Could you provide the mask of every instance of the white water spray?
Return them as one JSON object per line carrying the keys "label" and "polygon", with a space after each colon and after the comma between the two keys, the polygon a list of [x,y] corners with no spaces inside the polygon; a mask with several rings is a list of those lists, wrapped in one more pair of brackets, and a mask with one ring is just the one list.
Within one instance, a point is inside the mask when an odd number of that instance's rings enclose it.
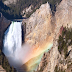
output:
{"label": "white water spray", "polygon": [[[47,49],[46,50],[46,48],[42,50],[40,49],[39,53],[40,52],[39,54],[35,54],[38,52],[33,53],[33,48],[30,48],[30,47],[27,43],[23,44],[23,47],[22,44],[22,31],[21,26],[22,22],[12,22],[11,24],[5,32],[3,43],[4,44],[3,51],[3,52],[8,59],[9,62],[12,67],[13,65],[13,67],[18,69],[20,67],[31,59],[37,57],[39,57],[35,59],[37,60],[32,59],[35,60],[33,62],[35,63],[30,63],[30,65],[28,67],[32,65],[40,64],[39,63],[43,54],[41,53],[43,53],[47,50],[47,52],[49,48],[50,49],[51,48],[53,44],[48,45]],[[33,65],[33,69],[31,67],[31,70],[34,70],[36,67],[37,66],[34,67]]]}
{"label": "white water spray", "polygon": [[3,52],[8,59],[9,62],[11,66],[14,66],[12,67],[16,68],[20,67],[25,63],[30,59],[27,59],[27,57],[30,50],[31,52],[31,50],[28,44],[25,43],[25,45],[24,43],[22,47],[22,31],[21,26],[22,22],[12,22],[11,24],[5,32],[3,43],[4,44],[3,51]]}
{"label": "white water spray", "polygon": [[11,66],[18,67],[16,66],[22,65],[20,58],[20,57],[17,56],[19,55],[17,51],[20,51],[21,46],[22,42],[21,35],[21,26],[22,22],[12,22],[11,24],[6,31],[5,34],[3,42],[4,45],[3,52],[8,59]]}

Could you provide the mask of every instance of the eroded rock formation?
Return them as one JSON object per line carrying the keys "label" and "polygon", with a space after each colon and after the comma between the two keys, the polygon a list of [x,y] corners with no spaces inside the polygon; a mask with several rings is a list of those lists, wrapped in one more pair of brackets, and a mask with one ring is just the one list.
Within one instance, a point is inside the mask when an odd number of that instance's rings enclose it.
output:
{"label": "eroded rock formation", "polygon": [[[49,52],[45,55],[49,55],[45,58],[47,59],[47,64],[43,71],[44,72],[49,72],[47,71],[54,72],[54,69],[57,64],[59,64],[60,57],[61,58],[63,57],[59,54],[58,49],[58,43],[57,42],[59,35],[60,32],[59,31],[62,25],[64,27],[69,27],[70,28],[71,27],[72,29],[72,0],[62,0],[60,4],[57,6],[55,16],[55,21],[56,19],[55,23],[56,27],[55,28],[55,32],[54,36],[55,34],[53,41],[54,39],[52,50],[51,48],[50,52]],[[40,64],[42,65],[43,64],[43,60]],[[67,67],[65,64],[66,68],[67,68]],[[44,58],[43,57],[43,59],[44,59]],[[40,67],[41,69],[41,66]],[[67,71],[68,71],[68,70],[67,69]],[[69,69],[69,71],[70,71],[70,70]]]}
{"label": "eroded rock formation", "polygon": [[[41,5],[41,7],[34,12],[30,17],[31,18],[25,19],[23,21],[23,26],[24,36],[25,34],[24,38],[24,42],[29,44],[32,50],[32,51],[33,52],[29,53],[28,62],[26,63],[27,69],[28,70],[32,69],[34,67],[34,63],[40,56],[41,58],[42,56],[41,62],[40,62],[39,66],[37,70],[38,71],[43,70],[40,72],[46,72],[51,71],[49,72],[54,72],[55,66],[58,64],[61,57],[61,56],[58,51],[58,43],[57,41],[60,33],[60,29],[63,24],[64,28],[65,26],[68,27],[72,27],[72,0],[62,0],[60,4],[58,5],[56,9],[55,16],[52,16],[52,11],[51,13],[50,5],[48,3]],[[4,30],[9,26],[10,22],[11,21],[7,21],[5,18],[4,19],[2,15],[0,15],[1,16],[0,21],[1,25],[0,23],[0,35],[1,33],[0,38],[1,38],[0,41],[3,42],[1,41],[3,34]],[[51,45],[53,44],[52,48],[49,52],[45,53],[44,53],[47,50],[50,45]],[[42,55],[41,54],[43,53],[45,54],[43,55],[43,58]],[[44,65],[46,66],[43,66]]]}
{"label": "eroded rock formation", "polygon": [[72,1],[70,0],[62,0],[60,4],[58,5],[56,9],[55,16],[52,16],[52,14],[49,6],[48,3],[43,5],[41,5],[40,9],[36,10],[36,12],[31,15],[29,19],[23,21],[24,24],[25,22],[26,26],[26,31],[25,42],[27,42],[33,46],[34,44],[34,50],[36,46],[37,49],[39,45],[39,49],[43,48],[41,47],[45,48],[42,46],[45,46],[47,42],[47,46],[49,43],[53,43],[53,46],[51,50],[47,53],[46,52],[42,59],[39,65],[38,70],[39,72],[43,66],[45,61],[47,61],[47,63],[45,67],[43,68],[42,72],[46,72],[51,71],[49,72],[54,72],[54,69],[57,64],[58,64],[61,57],[61,56],[58,51],[58,41],[57,43],[60,32],[60,30],[61,26],[66,27],[72,27]]}
{"label": "eroded rock formation", "polygon": [[[36,10],[36,12],[31,15],[29,19],[26,20],[26,18],[23,22],[23,25],[26,26],[25,42],[29,44],[30,44],[32,51],[31,55],[28,57],[35,58],[33,57],[38,57],[39,55],[43,53],[47,50],[49,46],[53,44],[53,35],[54,37],[53,33],[55,28],[53,27],[55,27],[54,24],[53,25],[51,21],[52,15],[51,10],[49,5],[47,1],[47,3],[42,5],[41,6],[40,8]],[[29,63],[31,62],[31,60],[28,64],[31,64],[33,63]]]}

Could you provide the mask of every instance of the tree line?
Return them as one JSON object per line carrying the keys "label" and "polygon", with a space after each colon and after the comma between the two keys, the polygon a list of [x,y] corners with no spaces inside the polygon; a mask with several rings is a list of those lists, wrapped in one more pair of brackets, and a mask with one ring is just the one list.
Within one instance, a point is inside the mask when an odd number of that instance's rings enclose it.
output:
{"label": "tree line", "polygon": [[[32,4],[34,6],[34,10],[33,11],[35,11],[35,7],[39,8],[41,4],[43,4],[49,2],[52,12],[54,13],[55,10],[56,12],[56,6],[57,2],[58,4],[62,1],[60,0],[17,0],[17,3],[15,4],[11,4],[8,6],[4,5],[4,3],[2,3],[6,0],[0,0],[0,12],[2,12],[4,16],[8,19],[15,19],[22,18],[21,11],[27,7],[28,7]],[[30,13],[32,14],[34,12]]]}

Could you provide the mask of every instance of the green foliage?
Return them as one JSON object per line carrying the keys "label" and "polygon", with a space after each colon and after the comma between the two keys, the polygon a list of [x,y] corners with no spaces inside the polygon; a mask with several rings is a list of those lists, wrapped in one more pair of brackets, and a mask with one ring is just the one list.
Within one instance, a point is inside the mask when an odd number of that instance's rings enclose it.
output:
{"label": "green foliage", "polygon": [[65,70],[63,70],[57,67],[59,66],[56,65],[54,72],[65,72]]}
{"label": "green foliage", "polygon": [[[40,7],[40,5],[45,3],[49,2],[52,12],[56,11],[56,6],[58,2],[58,4],[62,1],[60,0],[18,0],[16,4],[11,4],[8,6],[7,6],[2,3],[6,0],[0,0],[0,12],[2,12],[4,16],[8,19],[13,19],[22,18],[21,13],[21,11],[27,7],[28,7],[32,4],[34,7],[32,13],[30,13],[26,16],[29,17],[30,17],[30,15],[34,12],[35,12],[36,9]],[[36,7],[36,8],[35,9],[35,7]]]}
{"label": "green foliage", "polygon": [[[59,36],[58,45],[58,50],[60,53],[60,55],[63,50],[65,58],[67,57],[68,51],[68,46],[72,45],[72,28],[68,29],[70,28],[64,28],[63,32],[62,30],[62,35]],[[71,42],[70,43],[68,42],[70,38]]]}
{"label": "green foliage", "polygon": [[3,15],[8,19],[21,18],[23,17],[20,15],[20,13],[19,9],[16,9],[18,8],[11,6],[13,7],[9,7],[3,4],[2,0],[0,0],[0,13],[1,11]]}
{"label": "green foliage", "polygon": [[64,45],[65,47],[65,42],[63,41],[63,37],[61,36],[59,36],[58,45],[59,43],[58,48],[58,49],[61,55],[61,50],[62,52]]}

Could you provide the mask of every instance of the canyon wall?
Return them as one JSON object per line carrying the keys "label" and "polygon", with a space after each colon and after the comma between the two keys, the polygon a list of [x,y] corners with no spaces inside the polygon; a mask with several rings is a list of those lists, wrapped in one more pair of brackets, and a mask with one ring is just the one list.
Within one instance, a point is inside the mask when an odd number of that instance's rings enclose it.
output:
{"label": "canyon wall", "polygon": [[[28,19],[24,19],[22,23],[24,24],[22,24],[24,35],[24,43],[28,43],[29,44],[32,51],[32,52],[29,53],[28,55],[29,55],[27,59],[28,59],[28,62],[25,64],[27,68],[27,70],[31,70],[32,67],[33,69],[33,67],[37,62],[34,62],[37,60],[38,61],[39,58],[41,58],[40,64],[39,65],[37,69],[37,71],[43,70],[40,72],[46,72],[51,71],[49,72],[54,72],[55,67],[59,62],[59,58],[60,60],[61,56],[58,51],[58,38],[60,33],[59,32],[62,25],[65,27],[65,26],[70,28],[71,26],[72,28],[72,0],[62,0],[60,4],[57,6],[56,11],[54,16],[52,16],[52,11],[51,13],[50,4],[49,6],[48,1],[46,4],[42,4],[39,9],[35,10],[37,11],[33,13]],[[10,21],[6,20],[1,14],[0,17],[1,15],[0,20],[0,35],[1,33],[0,37],[1,35],[0,39],[1,37],[0,42],[3,42],[2,41],[3,34],[6,28],[10,25]],[[44,64],[45,62],[45,66],[43,66]],[[0,43],[1,45],[3,44]],[[51,46],[51,51],[50,49]],[[44,56],[43,54],[44,52]],[[0,47],[1,49],[1,46]]]}
{"label": "canyon wall", "polygon": [[[25,32],[25,42],[29,44],[32,50],[31,54],[29,54],[29,59],[31,57],[32,58],[37,57],[41,54],[43,54],[46,50],[47,52],[49,48],[50,50],[50,48],[53,44],[53,39],[54,33],[53,35],[55,27],[54,24],[52,24],[51,18],[52,20],[52,15],[50,7],[48,3],[48,2],[45,4],[41,5],[41,7],[40,8],[36,10],[37,11],[33,13],[30,17],[30,18],[23,20],[23,25],[25,29],[26,26],[26,28],[24,32]],[[35,60],[33,59],[32,59],[27,63],[28,65],[26,66],[30,69],[32,68],[28,67],[29,66],[33,63],[30,62]]]}
{"label": "canyon wall", "polygon": [[[54,72],[55,67],[59,62],[60,58],[62,58],[58,51],[58,41],[57,43],[60,32],[60,30],[61,26],[66,27],[72,28],[72,0],[62,0],[60,4],[57,6],[55,14],[55,26],[56,24],[54,35],[53,41],[54,39],[52,50],[51,48],[50,52],[46,53],[45,54],[43,58],[42,57],[42,62],[41,62],[38,70],[40,70],[43,65],[43,64],[47,59],[47,64],[45,68],[43,68],[43,72],[49,72],[47,71],[52,72]],[[44,59],[45,57],[45,61]]]}
{"label": "canyon wall", "polygon": [[[48,52],[44,54],[42,58],[37,71],[41,71],[39,70],[43,69],[42,72],[46,72],[51,71],[49,72],[54,72],[55,65],[56,66],[59,62],[59,58],[60,60],[61,56],[58,51],[58,38],[60,34],[60,30],[61,26],[66,27],[70,27],[68,28],[72,27],[72,1],[70,0],[62,0],[60,4],[57,6],[56,11],[54,16],[53,17],[50,9],[50,5],[49,7],[48,3],[44,5],[44,8],[42,4],[41,7],[37,10],[36,11],[36,12],[31,15],[29,19],[23,21],[24,24],[26,24],[26,32],[25,41],[29,43],[30,45],[31,43],[33,47],[33,45],[35,46],[34,48],[35,50],[35,47],[38,48],[38,46],[46,45],[47,42],[50,43],[52,39],[53,46],[52,49]],[[43,68],[44,62],[47,62],[46,66],[44,67]]]}

